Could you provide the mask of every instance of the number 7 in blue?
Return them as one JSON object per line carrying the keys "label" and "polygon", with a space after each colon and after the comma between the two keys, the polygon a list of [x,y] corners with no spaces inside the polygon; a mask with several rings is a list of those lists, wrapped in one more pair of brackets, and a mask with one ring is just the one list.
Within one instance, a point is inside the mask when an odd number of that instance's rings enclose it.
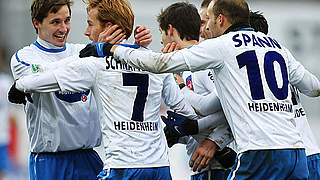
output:
{"label": "number 7 in blue", "polygon": [[123,80],[123,86],[137,86],[137,93],[134,101],[133,112],[131,118],[131,120],[137,121],[141,121],[141,123],[144,119],[144,111],[146,100],[147,100],[149,83],[149,77],[147,74],[129,73],[124,73],[122,74]]}

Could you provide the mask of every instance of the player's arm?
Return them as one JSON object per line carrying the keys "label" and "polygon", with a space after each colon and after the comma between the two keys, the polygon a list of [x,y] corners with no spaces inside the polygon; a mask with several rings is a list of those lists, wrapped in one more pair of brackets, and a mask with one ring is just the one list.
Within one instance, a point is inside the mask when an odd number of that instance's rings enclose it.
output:
{"label": "player's arm", "polygon": [[185,87],[181,89],[184,95],[188,101],[196,111],[198,113],[203,116],[208,116],[206,115],[212,114],[220,110],[221,110],[221,106],[220,101],[218,97],[215,92],[211,92],[211,93],[205,96],[200,95],[193,92],[193,91],[186,87]]}
{"label": "player's arm", "polygon": [[177,112],[178,113],[182,114],[189,119],[193,119],[191,120],[197,119],[197,116],[194,110],[191,106],[186,100],[183,95],[180,91],[179,87],[176,84],[174,80],[174,78],[172,74],[168,74],[164,80],[163,84],[164,83],[162,91],[162,97],[164,101],[165,104],[173,110]]}
{"label": "player's arm", "polygon": [[[22,77],[16,81],[16,88],[21,91],[26,92],[48,92],[59,91],[59,90],[67,92],[78,92],[88,90],[92,87],[95,79],[95,74],[97,69],[95,67],[96,62],[90,60],[86,60],[84,59],[80,61],[75,61],[64,67],[58,67],[54,70],[50,70]],[[74,58],[73,56],[68,58]]]}
{"label": "player's arm", "polygon": [[300,92],[306,95],[311,97],[315,97],[320,96],[320,84],[319,79],[307,70],[297,61],[295,59],[292,55],[288,50],[286,50],[288,55],[288,66],[290,82],[293,85],[297,88],[298,88]]}
{"label": "player's arm", "polygon": [[[156,73],[173,72],[179,72],[188,70],[195,71],[212,68],[218,68],[223,66],[223,60],[225,57],[225,53],[221,51],[223,43],[222,39],[215,38],[203,42],[190,48],[186,48],[181,50],[165,54],[152,52],[153,51],[144,51],[144,52],[130,48],[119,45],[112,45],[105,42],[102,47],[98,49],[90,45],[85,48],[82,52],[85,56],[84,57],[90,56],[92,55],[100,57],[109,56],[113,55],[117,59],[142,70],[145,70]],[[99,53],[91,53],[98,50],[99,50]]]}

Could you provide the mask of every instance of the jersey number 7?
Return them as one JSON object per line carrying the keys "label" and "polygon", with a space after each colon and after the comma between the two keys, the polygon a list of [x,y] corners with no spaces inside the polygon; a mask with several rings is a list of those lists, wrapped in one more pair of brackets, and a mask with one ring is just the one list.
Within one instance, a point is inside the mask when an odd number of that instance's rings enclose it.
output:
{"label": "jersey number 7", "polygon": [[[264,74],[269,88],[275,97],[280,100],[285,100],[288,96],[288,85],[289,83],[288,78],[288,74],[286,64],[284,59],[281,54],[275,51],[270,51],[265,54],[264,59]],[[256,100],[265,99],[261,75],[257,57],[256,52],[252,50],[253,51],[247,51],[237,56],[237,61],[240,69],[246,65],[252,100]],[[277,62],[279,65],[281,70],[282,80],[283,80],[281,88],[278,88],[275,72],[274,62]]]}
{"label": "jersey number 7", "polygon": [[144,111],[146,100],[147,100],[149,83],[149,77],[147,74],[129,73],[122,73],[123,81],[123,86],[137,86],[137,93],[134,101],[133,112],[131,118],[131,120],[137,121],[141,121],[142,122],[144,118]]}

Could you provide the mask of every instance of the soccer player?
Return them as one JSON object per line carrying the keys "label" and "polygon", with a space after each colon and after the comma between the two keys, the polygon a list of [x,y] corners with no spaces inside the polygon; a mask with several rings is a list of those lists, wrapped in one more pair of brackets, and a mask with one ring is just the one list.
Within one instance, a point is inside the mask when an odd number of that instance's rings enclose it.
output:
{"label": "soccer player", "polygon": [[200,15],[201,20],[200,37],[200,41],[212,38],[212,34],[211,33],[207,27],[208,18],[207,13],[208,6],[211,1],[212,0],[203,0],[201,4],[199,13]]}
{"label": "soccer player", "polygon": [[[302,93],[312,97],[320,96],[320,81],[297,62],[288,49],[271,37],[259,32],[255,32],[249,25],[249,8],[245,0],[214,0],[209,4],[208,11],[209,20],[208,26],[214,37],[190,48],[166,54],[139,51],[134,49],[105,43],[102,48],[105,55],[111,55],[129,64],[142,69],[158,73],[189,70],[194,71],[210,68],[214,69],[215,77],[215,82],[220,100],[237,145],[238,155],[236,162],[231,171],[228,179],[242,179],[246,178],[257,179],[307,179],[308,173],[306,157],[302,140],[294,124],[293,108],[289,86],[289,83],[298,88]],[[92,45],[85,50],[90,52],[95,50]]]}
{"label": "soccer player", "polygon": [[[50,69],[44,67],[45,72],[23,77],[18,80],[16,85],[21,90],[35,92],[48,92],[60,90],[65,93],[91,90],[95,97],[99,111],[99,117],[103,134],[104,145],[106,158],[104,162],[104,170],[100,173],[99,178],[103,179],[107,178],[114,179],[171,179],[168,158],[168,150],[162,128],[160,122],[159,111],[162,97],[167,105],[190,118],[195,118],[196,115],[191,106],[187,104],[175,83],[172,74],[157,75],[150,73],[141,71],[117,60],[113,58],[86,58],[80,59],[76,55],[60,61],[70,62],[72,58],[75,62],[69,63],[65,66],[56,66],[55,62],[49,65],[55,67]],[[129,3],[125,0],[106,0],[102,1],[96,0],[90,0],[87,7],[88,15],[88,26],[86,33],[93,42],[97,41],[97,36],[102,32],[101,27],[115,24],[124,29],[128,38],[132,31],[134,16]]]}
{"label": "soccer player", "polygon": [[[65,179],[95,179],[103,167],[103,163],[98,155],[92,148],[99,146],[102,138],[96,105],[94,98],[90,90],[71,93],[64,93],[59,91],[48,93],[32,93],[33,103],[26,102],[24,95],[18,102],[26,103],[25,107],[30,144],[30,179],[46,179],[50,180]],[[11,60],[11,66],[13,75],[15,80],[38,71],[40,67],[58,61],[63,58],[78,54],[84,45],[66,43],[70,29],[71,9],[71,0],[33,0],[31,7],[31,15],[33,24],[38,35],[37,40],[29,46],[17,51]],[[117,34],[112,35],[107,31],[99,37],[101,41],[105,38],[110,37],[109,43],[122,38],[120,29]]]}
{"label": "soccer player", "polygon": [[[165,48],[164,48],[163,52],[167,53],[167,45],[175,41],[180,48],[187,48],[198,43],[200,32],[204,32],[203,28],[206,24],[205,19],[200,21],[200,17],[194,5],[186,3],[174,3],[161,12],[158,18],[160,29],[162,36],[162,43]],[[180,143],[186,144],[187,154],[189,155],[191,163],[197,158],[197,154],[211,154],[213,155],[218,148],[224,147],[230,142],[226,139],[221,140],[219,145],[208,138],[199,144],[192,136],[186,136],[179,139]],[[205,169],[206,164],[201,166],[197,169],[192,166],[191,179],[204,179],[202,180],[214,178],[218,180],[220,179],[224,180],[228,175],[227,168],[223,167],[215,158],[210,161],[209,165]],[[214,90],[214,86],[213,81],[209,78],[213,75],[210,70],[196,72],[200,80],[206,81],[208,87],[210,90],[205,89],[204,85],[196,86],[195,92],[206,95]],[[221,132],[221,134],[228,133],[228,128],[227,124],[222,124],[214,128],[214,132]],[[192,80],[188,79],[187,85],[189,87],[193,90],[192,84]],[[189,73],[188,78],[192,78],[190,72],[184,72],[183,74]],[[184,16],[187,12],[189,16]],[[188,95],[185,95],[186,99],[188,99]],[[208,79],[208,72],[210,76]],[[186,86],[181,89],[184,90]],[[208,5],[211,2],[207,2]]]}

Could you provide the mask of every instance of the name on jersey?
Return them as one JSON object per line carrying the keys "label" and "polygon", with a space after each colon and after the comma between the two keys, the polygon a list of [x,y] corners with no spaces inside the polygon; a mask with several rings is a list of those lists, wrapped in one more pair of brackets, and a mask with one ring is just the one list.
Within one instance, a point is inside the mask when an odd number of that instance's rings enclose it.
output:
{"label": "name on jersey", "polygon": [[235,43],[235,47],[248,46],[248,45],[256,47],[261,47],[263,48],[268,47],[282,49],[279,43],[274,39],[270,37],[265,36],[263,37],[252,34],[239,33],[239,34],[234,35],[233,38],[232,38]]}
{"label": "name on jersey", "polygon": [[295,109],[295,118],[298,118],[306,115],[304,110],[301,106],[301,108]]}
{"label": "name on jersey", "polygon": [[112,57],[112,56],[106,58],[106,68],[107,70],[111,69],[116,70],[120,70],[137,71],[141,71],[140,69],[136,68],[133,67]]}
{"label": "name on jersey", "polygon": [[260,112],[275,111],[284,112],[288,112],[293,113],[293,105],[289,103],[248,103],[248,109],[251,111]]}
{"label": "name on jersey", "polygon": [[116,130],[120,130],[139,131],[158,131],[158,122],[149,122],[131,121],[132,122],[124,121],[118,121],[114,122],[114,129]]}

